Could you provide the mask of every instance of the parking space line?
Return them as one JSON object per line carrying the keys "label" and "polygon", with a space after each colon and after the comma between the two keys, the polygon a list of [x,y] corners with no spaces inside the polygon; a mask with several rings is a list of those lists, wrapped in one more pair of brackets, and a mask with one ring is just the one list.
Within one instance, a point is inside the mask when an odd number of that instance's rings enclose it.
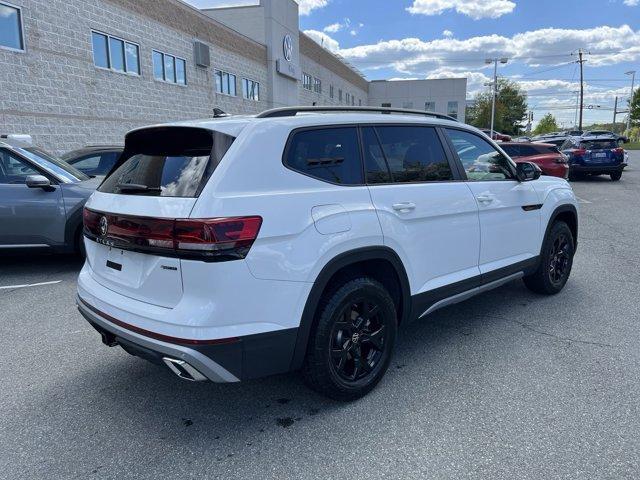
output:
{"label": "parking space line", "polygon": [[578,201],[578,203],[588,204],[592,204],[593,202],[586,200],[576,196],[576,198]]}
{"label": "parking space line", "polygon": [[0,286],[0,290],[5,290],[16,289],[33,287],[51,285],[57,284],[62,282],[62,280],[56,280],[58,281],[53,281],[37,283],[30,284],[14,285],[4,286]]}

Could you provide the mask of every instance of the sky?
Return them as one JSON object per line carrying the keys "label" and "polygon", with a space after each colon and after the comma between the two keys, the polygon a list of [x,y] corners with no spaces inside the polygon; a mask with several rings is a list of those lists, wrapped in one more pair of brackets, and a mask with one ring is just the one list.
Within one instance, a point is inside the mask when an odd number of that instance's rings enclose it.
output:
{"label": "sky", "polygon": [[[534,112],[534,123],[550,111],[564,127],[574,124],[579,80],[578,49],[584,50],[585,106],[584,123],[612,122],[615,97],[619,97],[620,108],[626,108],[631,86],[631,76],[624,73],[638,69],[637,87],[640,83],[640,0],[298,0],[300,7],[300,28],[325,47],[340,55],[357,68],[370,80],[383,79],[467,77],[469,100],[488,87],[484,85],[492,80],[493,67],[485,64],[487,58],[507,58],[507,64],[499,66],[498,74],[517,82],[528,95],[529,108]],[[239,0],[188,0],[198,6]],[[616,118],[621,123],[624,114]]]}

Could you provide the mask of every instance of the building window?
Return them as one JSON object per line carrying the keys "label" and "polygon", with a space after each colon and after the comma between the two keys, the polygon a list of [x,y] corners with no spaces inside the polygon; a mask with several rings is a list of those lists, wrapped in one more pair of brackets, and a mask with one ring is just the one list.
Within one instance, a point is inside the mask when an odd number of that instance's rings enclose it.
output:
{"label": "building window", "polygon": [[447,110],[447,114],[453,118],[457,119],[458,117],[458,102],[456,101],[449,101],[448,104]]}
{"label": "building window", "polygon": [[382,102],[381,107],[386,108],[391,108],[392,104],[390,103],[383,103]]}
{"label": "building window", "polygon": [[338,92],[339,102],[342,102],[343,98],[343,92],[340,88]]}
{"label": "building window", "polygon": [[139,45],[114,37],[94,31],[92,35],[93,54],[95,66],[123,73],[136,75],[140,75]]}
{"label": "building window", "polygon": [[436,103],[432,101],[427,101],[429,102],[425,102],[425,111],[435,112],[434,111],[436,110]]}
{"label": "building window", "polygon": [[154,78],[159,81],[164,81],[170,83],[174,83],[182,85],[186,85],[186,60],[154,50],[152,53]]}
{"label": "building window", "polygon": [[345,94],[346,104],[349,105],[351,100],[351,95],[348,93]]}
{"label": "building window", "polygon": [[250,100],[259,101],[260,99],[260,83],[244,78],[242,79],[243,87],[243,98]]}
{"label": "building window", "polygon": [[362,101],[360,98],[358,101],[358,106],[362,106]]}
{"label": "building window", "polygon": [[404,109],[413,109],[413,102],[403,102],[402,107]]}
{"label": "building window", "polygon": [[329,95],[332,100],[334,97],[334,86],[332,85],[330,85]]}
{"label": "building window", "polygon": [[219,70],[215,70],[216,93],[233,96],[237,96],[236,83],[237,77],[233,74]]}
{"label": "building window", "polygon": [[8,4],[0,3],[0,48],[5,48],[18,51],[24,51],[24,41],[22,19],[22,12],[20,8]]}
{"label": "building window", "polygon": [[355,106],[355,97],[353,94],[351,97],[351,106]]}
{"label": "building window", "polygon": [[321,94],[322,92],[322,83],[320,79],[316,78],[314,78],[313,82],[313,91],[316,93]]}
{"label": "building window", "polygon": [[311,75],[304,73],[303,74],[303,88],[311,91],[313,88],[313,80]]}

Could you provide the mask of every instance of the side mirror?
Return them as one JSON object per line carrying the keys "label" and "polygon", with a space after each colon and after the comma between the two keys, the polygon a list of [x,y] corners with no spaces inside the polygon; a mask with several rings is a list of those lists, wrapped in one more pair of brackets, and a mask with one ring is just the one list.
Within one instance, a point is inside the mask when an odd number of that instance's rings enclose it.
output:
{"label": "side mirror", "polygon": [[29,175],[26,179],[26,184],[28,188],[41,188],[47,190],[51,188],[51,183],[49,179],[42,175]]}
{"label": "side mirror", "polygon": [[521,182],[531,181],[539,179],[542,173],[541,169],[535,163],[529,162],[520,162],[516,164],[516,168],[518,179]]}

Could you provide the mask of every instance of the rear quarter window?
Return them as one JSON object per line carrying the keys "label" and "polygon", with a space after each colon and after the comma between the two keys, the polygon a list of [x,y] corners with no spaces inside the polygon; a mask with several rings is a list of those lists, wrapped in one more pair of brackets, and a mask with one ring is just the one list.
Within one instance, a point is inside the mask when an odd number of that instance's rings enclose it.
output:
{"label": "rear quarter window", "polygon": [[180,127],[163,127],[134,132],[128,135],[125,149],[111,174],[107,177],[98,190],[105,193],[192,198],[198,196],[236,138],[219,132],[196,128]]}
{"label": "rear quarter window", "polygon": [[343,185],[363,185],[363,175],[357,127],[337,127],[335,128],[317,128],[294,131],[289,141],[284,158],[284,164],[292,170],[323,181]]}

